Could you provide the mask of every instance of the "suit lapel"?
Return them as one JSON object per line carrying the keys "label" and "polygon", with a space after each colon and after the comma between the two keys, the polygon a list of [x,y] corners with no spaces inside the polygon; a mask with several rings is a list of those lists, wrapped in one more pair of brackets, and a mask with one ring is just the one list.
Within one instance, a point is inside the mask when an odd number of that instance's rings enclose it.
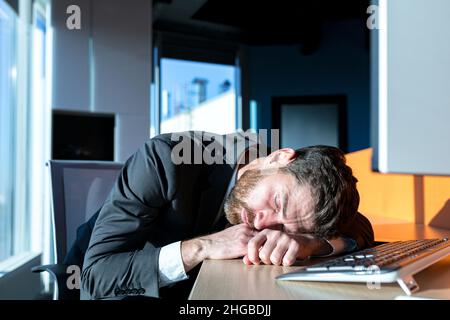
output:
{"label": "suit lapel", "polygon": [[195,234],[202,234],[209,233],[219,211],[229,183],[234,171],[234,166],[232,167],[228,165],[217,165],[208,177],[209,188],[203,191],[200,199],[200,203],[198,211],[198,216],[195,230]]}
{"label": "suit lapel", "polygon": [[224,198],[238,161],[239,156],[248,148],[257,144],[255,140],[250,139],[238,132],[237,133],[224,136],[224,145],[225,153],[223,156],[223,164],[209,165],[207,170],[211,174],[207,174],[208,178],[209,188],[203,191],[200,198],[200,202],[195,230],[195,234],[201,234],[210,233],[213,229],[215,223],[219,220],[220,216],[223,212],[222,207]]}

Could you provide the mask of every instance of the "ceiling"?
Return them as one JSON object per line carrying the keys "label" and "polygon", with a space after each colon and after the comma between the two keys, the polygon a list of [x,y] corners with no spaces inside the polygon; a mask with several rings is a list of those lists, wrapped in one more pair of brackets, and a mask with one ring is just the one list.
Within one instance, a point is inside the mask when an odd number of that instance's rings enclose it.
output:
{"label": "ceiling", "polygon": [[275,1],[255,0],[154,0],[154,30],[200,36],[210,38],[257,45],[262,44],[266,45],[275,44],[296,44],[317,41],[320,37],[321,27],[324,22],[335,20],[358,19],[367,19],[366,10],[369,4],[369,0],[279,0]]}

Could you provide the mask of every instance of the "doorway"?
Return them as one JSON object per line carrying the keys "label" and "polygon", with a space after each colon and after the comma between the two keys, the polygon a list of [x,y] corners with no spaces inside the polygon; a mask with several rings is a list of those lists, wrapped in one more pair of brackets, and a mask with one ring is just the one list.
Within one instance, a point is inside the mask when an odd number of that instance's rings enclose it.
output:
{"label": "doorway", "polygon": [[338,147],[343,151],[347,153],[347,97],[345,95],[307,96],[283,97],[274,97],[272,100],[272,128],[280,128],[280,148],[289,147],[295,149],[308,146],[317,145],[326,145]]}

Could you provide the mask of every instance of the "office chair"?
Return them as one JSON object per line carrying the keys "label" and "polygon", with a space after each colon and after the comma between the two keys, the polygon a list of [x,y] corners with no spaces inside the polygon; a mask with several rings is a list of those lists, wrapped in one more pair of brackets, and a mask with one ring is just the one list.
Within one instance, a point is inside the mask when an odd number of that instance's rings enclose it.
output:
{"label": "office chair", "polygon": [[[76,239],[78,227],[93,217],[92,222],[96,217],[92,216],[97,213],[108,196],[123,165],[119,163],[95,161],[80,161],[52,160],[47,164],[50,170],[51,184],[54,247],[56,264],[33,267],[32,271],[38,273],[46,271],[50,273],[56,282],[55,292],[53,298],[60,300],[78,300],[80,292],[78,289],[68,289],[67,280],[72,274],[67,272],[68,265],[64,263],[65,258]],[[78,265],[80,271],[83,265]]]}

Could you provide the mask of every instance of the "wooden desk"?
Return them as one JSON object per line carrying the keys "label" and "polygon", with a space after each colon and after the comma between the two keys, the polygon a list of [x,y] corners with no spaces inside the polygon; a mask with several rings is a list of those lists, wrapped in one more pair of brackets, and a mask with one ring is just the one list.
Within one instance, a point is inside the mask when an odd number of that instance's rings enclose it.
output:
{"label": "wooden desk", "polygon": [[[294,266],[286,267],[265,265],[253,266],[245,266],[241,259],[236,260],[208,260],[204,262],[188,299],[209,300],[223,299],[228,300],[285,300],[294,299],[298,300],[319,299],[390,299],[406,295],[397,284],[381,284],[380,289],[369,289],[365,283],[331,283],[280,281],[273,280],[277,275],[292,271],[305,264],[298,263]],[[419,292],[414,296],[422,297],[450,299],[450,256],[415,275],[416,280],[420,287]],[[394,224],[390,225],[374,225],[375,237],[377,241],[388,241],[444,237],[450,236],[450,230],[439,229],[412,224]],[[318,260],[307,262],[310,264]]]}

